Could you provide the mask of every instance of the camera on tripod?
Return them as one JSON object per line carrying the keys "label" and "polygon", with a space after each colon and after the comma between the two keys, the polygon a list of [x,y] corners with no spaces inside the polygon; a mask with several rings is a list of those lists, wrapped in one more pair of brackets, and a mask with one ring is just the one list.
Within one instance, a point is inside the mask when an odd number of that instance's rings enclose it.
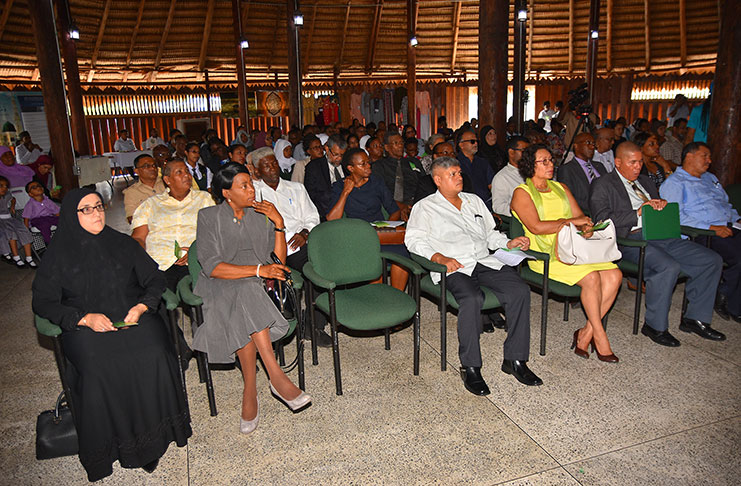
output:
{"label": "camera on tripod", "polygon": [[568,103],[571,110],[578,118],[582,118],[586,117],[592,113],[592,107],[589,103],[589,92],[587,83],[584,83],[574,89],[567,92],[569,97]]}

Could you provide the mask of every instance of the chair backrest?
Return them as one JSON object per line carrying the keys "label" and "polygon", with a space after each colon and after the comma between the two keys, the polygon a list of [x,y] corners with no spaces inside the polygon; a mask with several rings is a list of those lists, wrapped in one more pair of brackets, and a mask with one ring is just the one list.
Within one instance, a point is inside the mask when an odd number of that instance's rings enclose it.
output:
{"label": "chair backrest", "polygon": [[681,234],[678,203],[675,202],[667,204],[665,208],[659,211],[654,210],[651,206],[647,205],[643,206],[642,213],[642,231],[644,240],[654,240],[680,238]]}
{"label": "chair backrest", "polygon": [[23,209],[30,199],[30,196],[26,193],[25,188],[20,188],[16,187],[11,189],[12,196],[16,199],[16,203],[15,208],[17,212]]}
{"label": "chair backrest", "polygon": [[332,281],[339,285],[374,280],[380,276],[382,271],[382,261],[380,255],[380,243],[376,232],[370,224],[360,219],[345,218],[337,220],[324,222],[312,229],[308,241],[308,260],[319,275]]}
{"label": "chair backrest", "polygon": [[201,266],[198,260],[197,251],[197,247],[195,239],[189,247],[188,256],[188,270],[192,280],[193,287],[195,287],[199,274],[201,270]]}
{"label": "chair backrest", "polygon": [[513,214],[510,219],[508,236],[511,239],[525,235],[523,226],[519,219]]}
{"label": "chair backrest", "polygon": [[725,188],[728,195],[730,204],[735,208],[737,212],[741,213],[741,184],[732,184]]}

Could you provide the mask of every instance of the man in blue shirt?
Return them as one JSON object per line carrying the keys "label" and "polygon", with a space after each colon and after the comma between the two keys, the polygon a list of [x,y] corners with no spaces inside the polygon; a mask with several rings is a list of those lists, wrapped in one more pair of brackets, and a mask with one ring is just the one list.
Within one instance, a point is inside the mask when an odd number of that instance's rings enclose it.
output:
{"label": "man in blue shirt", "polygon": [[[679,203],[681,225],[713,230],[717,235],[710,237],[710,247],[720,254],[727,266],[723,271],[722,280],[718,287],[715,310],[724,319],[732,318],[737,322],[741,322],[741,230],[741,217],[729,202],[728,196],[716,177],[708,171],[711,162],[710,147],[703,142],[692,142],[685,147],[682,153],[682,166],[663,183],[660,189],[661,196],[668,201]],[[707,237],[700,237],[698,243],[707,244]]]}

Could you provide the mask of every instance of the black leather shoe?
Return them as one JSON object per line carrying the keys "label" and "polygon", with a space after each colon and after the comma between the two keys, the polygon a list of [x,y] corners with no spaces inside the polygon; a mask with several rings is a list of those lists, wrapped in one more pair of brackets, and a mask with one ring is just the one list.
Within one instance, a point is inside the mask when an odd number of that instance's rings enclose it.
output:
{"label": "black leather shoe", "polygon": [[730,314],[727,308],[727,299],[725,295],[718,293],[716,297],[715,306],[714,304],[714,309],[718,316],[727,321],[730,320]]}
{"label": "black leather shoe", "polygon": [[520,382],[529,386],[538,386],[543,384],[542,380],[529,369],[526,361],[514,360],[510,360],[504,359],[501,367],[502,371],[513,376]]}
{"label": "black leather shoe", "polygon": [[493,333],[495,332],[495,328],[491,320],[487,317],[482,317],[482,329],[483,333]]}
{"label": "black leather shoe", "polygon": [[722,333],[711,328],[710,324],[694,319],[683,318],[679,328],[681,331],[689,333],[694,333],[706,339],[717,341],[722,341],[726,339],[726,336]]}
{"label": "black leather shoe", "polygon": [[646,322],[641,329],[641,333],[648,337],[653,341],[658,344],[665,346],[672,347],[676,347],[680,346],[680,342],[670,334],[668,330],[664,331],[658,331],[649,326]]}
{"label": "black leather shoe", "polygon": [[479,396],[485,396],[490,394],[490,390],[482,377],[480,373],[480,367],[461,367],[460,370],[461,377],[467,390],[473,394]]}
{"label": "black leather shoe", "polygon": [[500,329],[506,330],[506,319],[500,312],[496,312],[489,315],[492,324],[495,328]]}
{"label": "black leather shoe", "polygon": [[[331,336],[324,330],[322,329],[317,331],[317,346],[319,347],[328,348],[332,347],[332,341]],[[309,340],[311,339],[308,331],[304,339]]]}
{"label": "black leather shoe", "polygon": [[148,473],[153,473],[156,469],[158,465],[159,459],[157,459],[153,461],[142,466],[142,469]]}

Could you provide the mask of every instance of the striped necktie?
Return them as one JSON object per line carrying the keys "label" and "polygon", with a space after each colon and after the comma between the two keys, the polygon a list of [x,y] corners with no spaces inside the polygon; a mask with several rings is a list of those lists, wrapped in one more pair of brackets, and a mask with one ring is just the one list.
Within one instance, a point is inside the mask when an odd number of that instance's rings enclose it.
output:
{"label": "striped necktie", "polygon": [[645,194],[637,185],[635,182],[630,182],[631,186],[636,195],[644,202],[648,202],[650,200],[649,199]]}

